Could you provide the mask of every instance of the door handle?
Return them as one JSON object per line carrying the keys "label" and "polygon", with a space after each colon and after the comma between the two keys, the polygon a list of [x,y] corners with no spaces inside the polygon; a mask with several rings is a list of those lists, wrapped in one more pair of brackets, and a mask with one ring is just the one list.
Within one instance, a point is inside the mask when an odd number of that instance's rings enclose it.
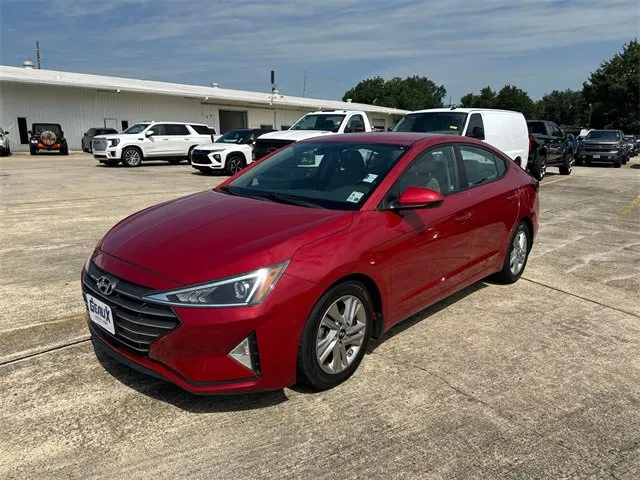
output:
{"label": "door handle", "polygon": [[465,213],[465,214],[455,217],[455,221],[459,223],[464,223],[470,219],[472,215],[470,212]]}
{"label": "door handle", "polygon": [[506,198],[509,202],[513,203],[517,200],[518,196],[517,193],[514,193],[514,194],[507,197]]}

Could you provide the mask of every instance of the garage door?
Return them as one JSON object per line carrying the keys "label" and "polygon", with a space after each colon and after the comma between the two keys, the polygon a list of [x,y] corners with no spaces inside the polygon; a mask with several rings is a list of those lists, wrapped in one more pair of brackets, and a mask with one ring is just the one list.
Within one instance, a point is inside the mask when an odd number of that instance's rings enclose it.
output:
{"label": "garage door", "polygon": [[230,130],[238,128],[247,128],[247,111],[235,111],[219,110],[220,126],[220,133],[223,134]]}

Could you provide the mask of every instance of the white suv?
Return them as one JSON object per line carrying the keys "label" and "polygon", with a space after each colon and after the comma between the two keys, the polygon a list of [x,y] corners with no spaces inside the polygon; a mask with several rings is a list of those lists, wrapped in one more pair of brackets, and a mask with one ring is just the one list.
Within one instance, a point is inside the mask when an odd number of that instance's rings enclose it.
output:
{"label": "white suv", "polygon": [[111,166],[116,166],[120,161],[127,167],[137,167],[146,159],[166,159],[172,164],[178,164],[183,160],[189,158],[192,150],[198,145],[214,141],[215,131],[205,124],[174,122],[141,122],[133,125],[120,134],[102,135],[94,137],[92,141],[92,148],[94,156],[99,162]]}

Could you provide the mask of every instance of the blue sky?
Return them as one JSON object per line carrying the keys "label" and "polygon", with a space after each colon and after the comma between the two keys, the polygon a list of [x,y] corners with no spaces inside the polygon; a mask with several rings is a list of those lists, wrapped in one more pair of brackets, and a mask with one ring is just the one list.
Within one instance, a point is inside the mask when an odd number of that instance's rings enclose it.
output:
{"label": "blue sky", "polygon": [[41,41],[43,68],[203,85],[216,81],[223,87],[262,91],[269,90],[269,69],[275,69],[280,93],[301,96],[305,70],[307,74],[307,97],[338,99],[361,79],[381,74],[384,78],[421,74],[446,87],[455,102],[463,95],[489,85],[496,89],[508,83],[526,89],[534,99],[554,89],[577,88],[600,63],[622,49],[622,45],[638,35],[640,16],[637,0],[319,0],[279,0],[275,3],[262,0],[102,0],[0,0],[0,64],[19,66],[25,58],[35,60],[35,40]]}

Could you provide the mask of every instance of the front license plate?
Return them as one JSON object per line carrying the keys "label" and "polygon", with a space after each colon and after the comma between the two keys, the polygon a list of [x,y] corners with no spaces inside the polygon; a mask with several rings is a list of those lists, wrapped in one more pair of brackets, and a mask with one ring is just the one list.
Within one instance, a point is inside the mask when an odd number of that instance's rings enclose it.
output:
{"label": "front license plate", "polygon": [[99,300],[88,294],[86,296],[89,315],[91,320],[98,325],[113,335],[115,335],[115,328],[111,308],[107,305]]}
{"label": "front license plate", "polygon": [[596,159],[600,158],[600,155],[593,155],[593,158]]}

